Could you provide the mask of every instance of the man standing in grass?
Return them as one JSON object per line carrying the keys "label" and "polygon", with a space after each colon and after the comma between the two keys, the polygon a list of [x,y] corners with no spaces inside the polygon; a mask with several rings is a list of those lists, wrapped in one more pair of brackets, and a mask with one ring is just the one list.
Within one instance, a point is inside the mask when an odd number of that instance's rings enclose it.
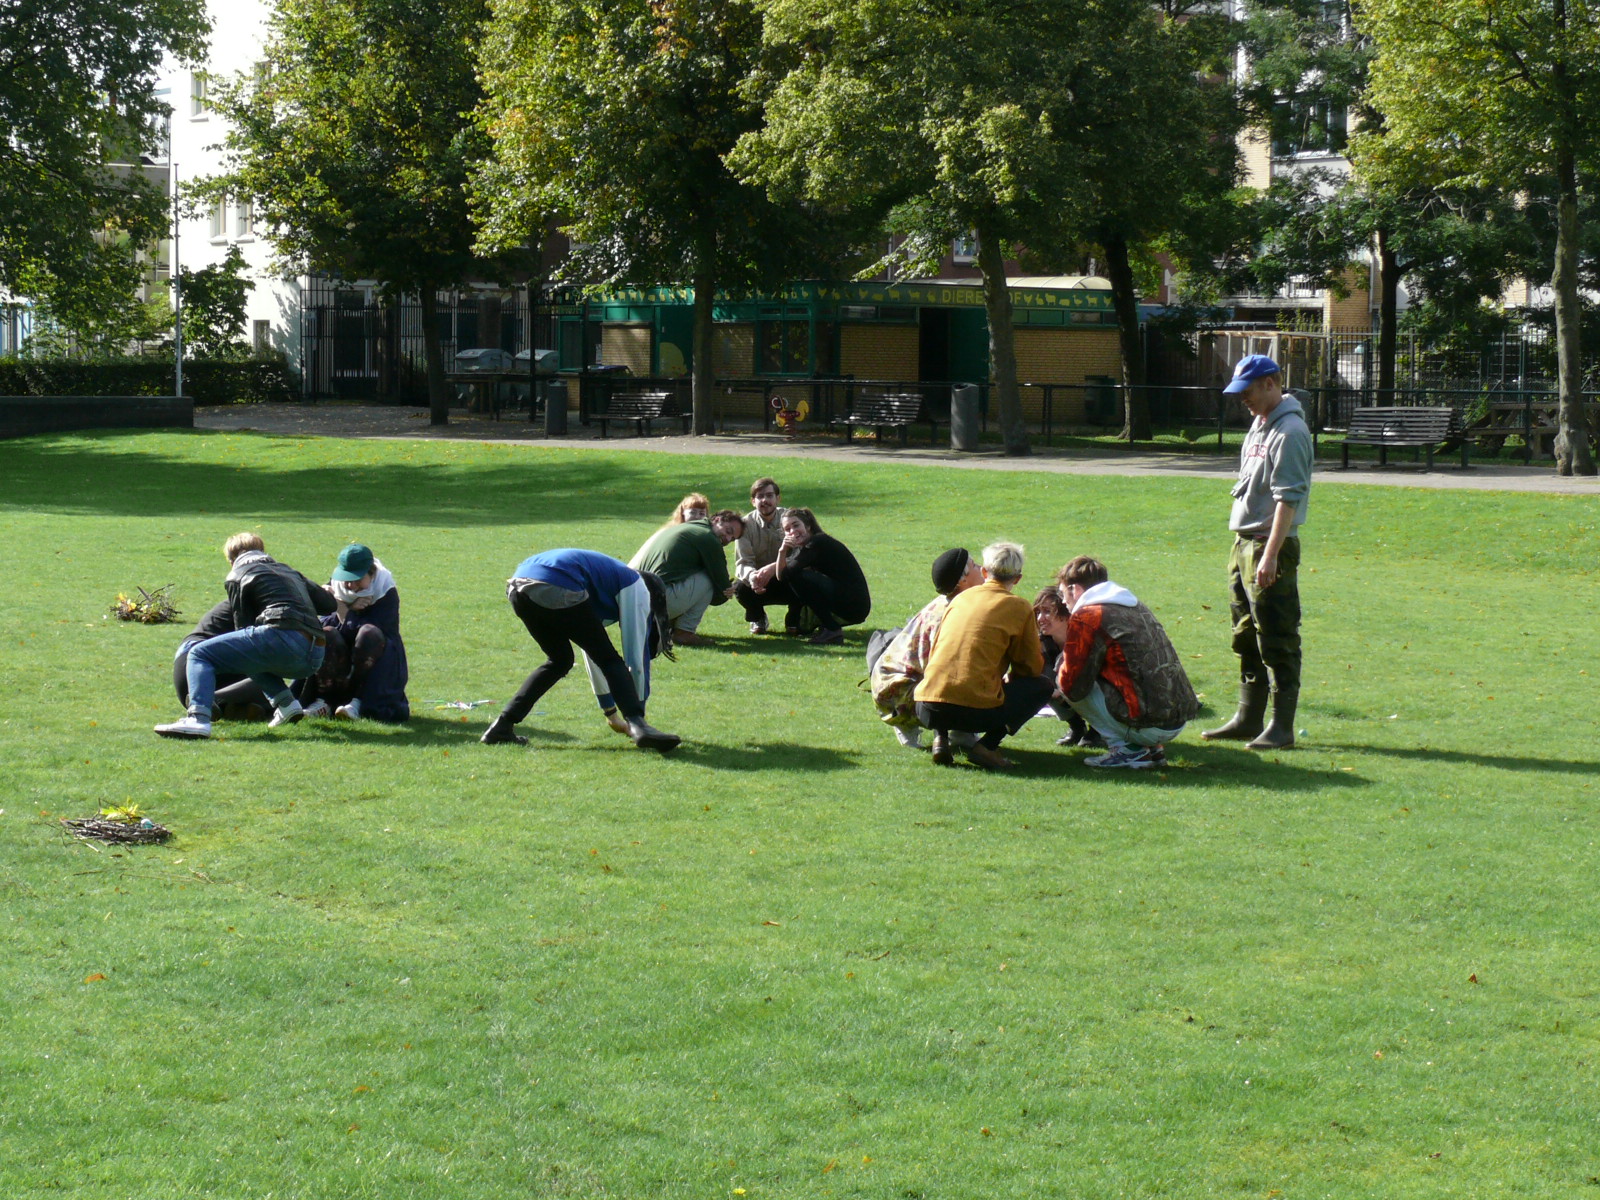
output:
{"label": "man standing in grass", "polygon": [[708,606],[723,604],[732,594],[724,547],[739,538],[745,526],[742,517],[730,510],[722,510],[707,518],[691,519],[661,528],[645,542],[628,565],[636,571],[649,572],[660,578],[666,589],[668,618],[672,621],[672,636],[676,646],[704,646],[708,640],[696,632]]}
{"label": "man standing in grass", "polygon": [[[1246,740],[1250,749],[1280,749],[1292,746],[1302,662],[1297,574],[1301,555],[1297,530],[1306,519],[1314,448],[1299,400],[1283,392],[1281,368],[1269,356],[1252,354],[1240,360],[1224,393],[1238,396],[1255,418],[1242,446],[1239,478],[1234,487],[1230,527],[1236,535],[1229,562],[1233,647],[1240,660],[1240,701],[1235,715],[1218,728],[1202,732],[1203,739]],[[1272,719],[1263,728],[1268,698],[1272,701]]]}
{"label": "man standing in grass", "polygon": [[768,632],[767,606],[781,604],[787,607],[785,632],[798,633],[802,605],[787,584],[776,578],[777,560],[783,545],[782,520],[787,510],[780,506],[780,486],[769,476],[754,481],[749,492],[754,509],[743,518],[743,532],[737,541],[734,595],[745,611],[750,633],[758,635]]}
{"label": "man standing in grass", "polygon": [[229,538],[223,550],[231,565],[225,584],[235,630],[200,642],[190,649],[187,665],[188,714],[178,721],[153,727],[162,736],[193,739],[209,738],[212,733],[212,703],[218,673],[247,676],[259,686],[276,709],[268,725],[273,727],[299,721],[304,713],[286,681],[315,674],[323,661],[327,639],[311,594],[320,589],[295,570],[268,557],[258,534],[245,532]]}

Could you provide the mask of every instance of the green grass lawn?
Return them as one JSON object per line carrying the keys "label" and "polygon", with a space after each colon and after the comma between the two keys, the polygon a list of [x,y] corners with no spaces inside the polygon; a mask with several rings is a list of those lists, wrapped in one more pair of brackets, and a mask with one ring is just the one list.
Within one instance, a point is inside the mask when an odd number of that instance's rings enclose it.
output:
{"label": "green grass lawn", "polygon": [[[863,630],[838,649],[746,637],[736,605],[714,609],[703,628],[720,642],[659,664],[651,720],[687,739],[670,757],[639,753],[603,725],[580,671],[555,688],[525,725],[530,748],[477,744],[493,707],[463,716],[436,703],[509,697],[537,654],[504,600],[503,579],[532,550],[578,544],[627,558],[688,489],[738,508],[753,475],[769,470],[860,556],[875,587],[874,628],[898,623],[929,597],[928,564],[944,547],[1013,537],[1029,547],[1028,595],[1073,553],[1095,553],[1163,618],[1214,718],[1235,696],[1225,600],[1227,484],[467,445],[145,433],[0,442],[0,765],[0,1196],[289,1198],[506,1197],[1600,1197],[1600,897],[1597,893],[1596,501],[1586,498],[1315,485],[1302,580],[1307,648],[1301,747],[1265,757],[1183,736],[1166,771],[1098,776],[1041,721],[1008,745],[1016,771],[943,770],[896,745],[861,690]],[[404,729],[308,722],[284,731],[234,725],[209,744],[159,740],[150,725],[180,714],[169,681],[174,645],[221,592],[223,539],[256,528],[274,555],[322,578],[347,540],[372,544],[402,588],[416,719]],[[69,840],[56,821],[132,800],[177,832],[169,845],[116,850]],[[173,583],[186,623],[151,628],[104,619],[116,592]]]}

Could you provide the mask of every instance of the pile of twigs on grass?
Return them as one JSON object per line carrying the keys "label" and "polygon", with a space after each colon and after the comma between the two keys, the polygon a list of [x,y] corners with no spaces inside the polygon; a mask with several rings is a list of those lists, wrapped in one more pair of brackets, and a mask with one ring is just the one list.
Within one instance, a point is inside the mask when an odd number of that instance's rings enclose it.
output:
{"label": "pile of twigs on grass", "polygon": [[63,818],[60,823],[80,839],[119,843],[152,844],[165,842],[171,838],[171,831],[142,814],[138,805],[131,805],[103,808],[98,816],[85,818]]}
{"label": "pile of twigs on grass", "polygon": [[110,612],[120,620],[152,624],[168,623],[177,619],[181,614],[172,600],[171,593],[173,585],[169,584],[151,591],[136,587],[137,597],[131,597],[122,593],[118,594]]}

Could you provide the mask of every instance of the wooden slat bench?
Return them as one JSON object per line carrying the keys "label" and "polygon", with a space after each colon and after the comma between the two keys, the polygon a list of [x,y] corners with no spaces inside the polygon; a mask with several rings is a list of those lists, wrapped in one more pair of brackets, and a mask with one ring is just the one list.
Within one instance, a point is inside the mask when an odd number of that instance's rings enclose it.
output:
{"label": "wooden slat bench", "polygon": [[[1447,407],[1374,407],[1353,409],[1342,447],[1342,468],[1349,470],[1349,450],[1352,445],[1371,445],[1379,448],[1379,466],[1386,465],[1388,450],[1392,448],[1412,448],[1419,461],[1425,453],[1428,469],[1432,468],[1435,449],[1442,443],[1461,438],[1463,431],[1455,409]],[[1466,450],[1463,442],[1463,465],[1466,465]]]}
{"label": "wooden slat bench", "polygon": [[608,437],[608,423],[612,421],[634,422],[638,436],[645,436],[655,419],[681,419],[685,435],[689,430],[691,413],[678,411],[670,391],[644,391],[639,392],[615,392],[610,397],[605,411],[595,416],[600,426],[602,437]]}
{"label": "wooden slat bench", "polygon": [[907,393],[885,393],[858,396],[847,414],[834,420],[833,424],[845,426],[847,439],[857,426],[874,429],[876,438],[881,441],[884,428],[899,429],[901,445],[907,445],[909,426],[922,416],[922,399],[920,395]]}

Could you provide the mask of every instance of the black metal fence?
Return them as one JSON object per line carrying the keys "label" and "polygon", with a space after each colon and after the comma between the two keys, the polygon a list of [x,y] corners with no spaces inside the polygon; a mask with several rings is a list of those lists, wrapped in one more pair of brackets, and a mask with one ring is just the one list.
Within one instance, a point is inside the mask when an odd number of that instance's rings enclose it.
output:
{"label": "black metal fence", "polygon": [[[317,279],[301,289],[301,338],[302,390],[305,399],[356,398],[382,403],[426,404],[427,395],[423,306],[416,297],[387,301],[368,288]],[[437,318],[446,372],[460,350],[493,347],[511,352],[555,346],[555,317],[550,305],[556,297],[538,292],[522,289],[468,289],[437,294]]]}

